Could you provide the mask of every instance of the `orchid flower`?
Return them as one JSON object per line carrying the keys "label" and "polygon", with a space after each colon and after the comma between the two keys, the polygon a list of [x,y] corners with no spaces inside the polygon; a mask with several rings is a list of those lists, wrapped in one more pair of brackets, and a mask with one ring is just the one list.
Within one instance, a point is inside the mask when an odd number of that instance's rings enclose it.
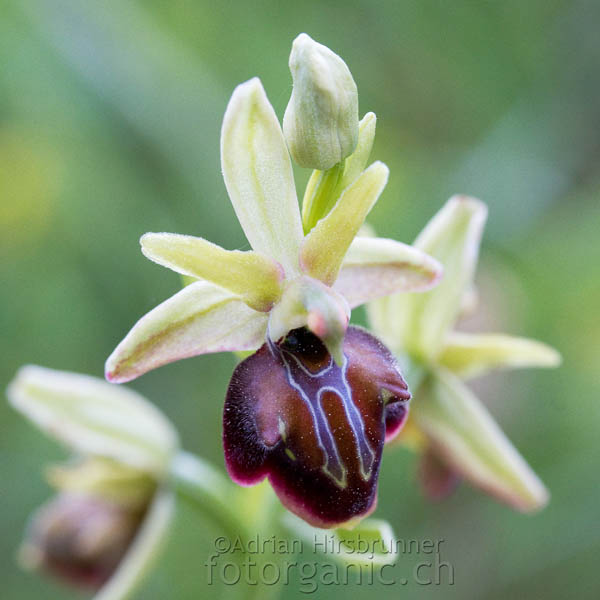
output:
{"label": "orchid flower", "polygon": [[21,368],[7,392],[11,404],[44,432],[68,447],[73,457],[65,464],[51,467],[47,473],[49,484],[57,490],[57,495],[37,510],[31,519],[27,535],[19,553],[21,563],[27,568],[44,569],[72,584],[97,590],[94,600],[123,600],[139,584],[150,563],[156,559],[169,528],[174,509],[174,493],[167,483],[168,468],[179,446],[177,435],[171,424],[156,408],[137,393],[85,375],[57,371],[32,365]]}
{"label": "orchid flower", "polygon": [[375,116],[369,112],[359,123],[355,84],[341,58],[303,34],[295,41],[290,59],[295,87],[286,115],[287,143],[313,169],[336,162],[324,171],[315,170],[308,184],[300,214],[286,138],[258,77],[236,87],[225,113],[221,136],[221,165],[228,194],[252,251],[226,250],[202,238],[168,233],[148,233],[141,238],[142,252],[153,261],[196,280],[139,320],[106,361],[106,379],[123,383],[166,363],[201,354],[226,351],[258,351],[240,364],[232,376],[224,409],[224,443],[227,468],[233,480],[249,486],[267,477],[285,506],[315,526],[330,527],[367,515],[375,506],[377,477],[384,441],[398,432],[406,417],[409,392],[390,352],[369,333],[349,326],[350,308],[391,293],[429,290],[442,276],[439,263],[420,250],[389,239],[354,237],[386,185],[389,169],[379,161],[366,167],[375,134]]}
{"label": "orchid flower", "polygon": [[[46,477],[56,492],[55,497],[39,507],[31,517],[17,558],[24,568],[44,571],[72,587],[95,590],[94,600],[125,600],[135,593],[158,558],[171,527],[177,498],[190,504],[216,528],[233,539],[249,540],[256,536],[255,518],[276,500],[269,487],[239,488],[201,457],[181,450],[174,427],[152,404],[135,392],[113,386],[93,377],[29,365],[21,368],[7,390],[10,403],[42,431],[66,446],[71,455],[67,462],[46,468]],[[389,523],[367,518],[350,531],[342,528],[332,532],[341,551],[333,557],[343,563],[354,563],[360,558],[352,553],[353,539],[370,539],[374,545],[369,559],[378,564],[393,564],[399,556],[393,545],[395,537]],[[269,511],[269,518],[261,520],[265,531],[289,531],[313,541],[318,531],[291,514]],[[288,555],[265,551],[264,559],[278,562]]]}
{"label": "orchid flower", "polygon": [[453,330],[461,312],[461,306],[470,296],[487,209],[483,203],[473,198],[457,196],[450,199],[417,237],[415,247],[436,257],[444,265],[444,279],[436,289],[420,295],[409,294],[380,299],[370,304],[368,310],[372,330],[385,341],[409,372],[415,398],[409,422],[400,440],[422,451],[421,476],[426,490],[431,496],[440,497],[451,491],[458,480],[462,477],[519,510],[529,511],[541,508],[548,501],[548,493],[544,485],[507,438],[485,408],[462,381],[497,369],[523,367],[554,367],[560,363],[560,355],[553,349],[537,341],[495,333],[471,334]]}

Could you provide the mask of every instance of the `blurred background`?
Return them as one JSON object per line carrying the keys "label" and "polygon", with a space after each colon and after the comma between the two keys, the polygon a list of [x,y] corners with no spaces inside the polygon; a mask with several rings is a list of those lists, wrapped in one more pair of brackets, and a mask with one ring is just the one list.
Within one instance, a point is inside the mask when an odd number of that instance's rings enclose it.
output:
{"label": "blurred background", "polygon": [[[455,567],[455,585],[321,588],[313,598],[364,598],[375,591],[384,598],[433,596],[446,599],[600,598],[600,480],[600,315],[600,43],[597,32],[600,4],[592,0],[541,0],[493,2],[410,0],[307,0],[303,2],[172,0],[78,2],[74,0],[0,0],[0,324],[0,383],[4,388],[21,364],[30,363],[102,376],[104,360],[137,319],[179,288],[179,277],[143,258],[137,240],[145,231],[168,231],[199,235],[232,249],[248,247],[227,197],[219,166],[219,129],[227,101],[235,85],[258,74],[280,118],[292,91],[287,61],[292,39],[303,30],[344,57],[359,87],[361,115],[372,109],[378,116],[378,133],[372,157],[390,165],[391,181],[369,220],[380,234],[409,242],[450,195],[460,192],[478,196],[491,207],[478,276],[481,328],[538,338],[562,350],[565,365],[557,371],[512,372],[476,382],[477,392],[553,493],[549,508],[534,516],[519,515],[465,485],[443,504],[428,504],[415,484],[416,457],[399,448],[383,458],[378,515],[391,521],[398,537],[444,539],[443,557]],[[40,473],[44,463],[65,457],[64,451],[38,433],[3,402],[0,406],[0,498],[1,502],[0,577],[3,598],[77,598],[81,596],[46,579],[19,571],[14,557],[28,514],[51,494]],[[220,411],[234,361],[230,354],[195,358],[153,371],[132,384],[164,410],[180,429],[185,446],[223,467]],[[141,593],[145,599],[211,597],[203,567],[216,532],[182,508],[167,553]],[[301,193],[309,173],[298,170],[297,185]],[[417,557],[405,556],[402,568],[408,573]],[[285,597],[306,597],[291,586]]]}

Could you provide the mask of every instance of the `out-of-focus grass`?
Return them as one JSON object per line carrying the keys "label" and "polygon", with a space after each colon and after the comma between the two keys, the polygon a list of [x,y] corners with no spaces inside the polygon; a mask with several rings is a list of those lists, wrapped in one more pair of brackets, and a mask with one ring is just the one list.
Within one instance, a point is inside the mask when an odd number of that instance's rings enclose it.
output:
{"label": "out-of-focus grass", "polygon": [[[549,508],[532,518],[516,514],[464,486],[446,504],[426,504],[414,483],[414,458],[401,450],[387,453],[383,463],[379,511],[403,538],[445,538],[444,557],[455,566],[455,586],[376,587],[383,597],[434,595],[446,599],[599,597],[600,579],[595,562],[600,545],[597,521],[600,412],[598,375],[600,283],[600,138],[600,47],[597,42],[598,4],[591,1],[475,3],[466,1],[304,2],[79,2],[64,0],[3,0],[0,24],[0,262],[1,381],[6,384],[20,365],[27,362],[101,375],[104,359],[136,319],[178,288],[178,277],[142,258],[137,241],[145,231],[171,231],[201,235],[231,248],[247,248],[221,182],[218,156],[220,123],[229,94],[237,83],[259,74],[280,117],[291,92],[286,60],[293,37],[304,30],[345,57],[359,86],[361,111],[374,110],[379,118],[374,156],[391,166],[391,182],[370,220],[382,234],[409,242],[447,197],[458,191],[478,195],[491,206],[480,275],[489,321],[558,346],[566,359],[560,371],[500,374],[477,387],[519,448],[540,473],[554,495]],[[12,558],[29,512],[50,493],[40,477],[43,464],[64,454],[2,404],[0,440],[2,531],[0,542],[2,595],[8,598],[69,598],[72,593],[43,579],[20,572]],[[223,395],[234,360],[227,355],[196,358],[152,372],[133,384],[159,405],[180,428],[185,445],[221,465],[220,424]],[[214,534],[209,523],[198,523],[184,506],[167,554],[145,589],[143,598],[210,596],[203,568]],[[375,590],[353,586],[320,589],[316,597],[364,598]],[[400,567],[408,573],[418,557],[406,556]]]}

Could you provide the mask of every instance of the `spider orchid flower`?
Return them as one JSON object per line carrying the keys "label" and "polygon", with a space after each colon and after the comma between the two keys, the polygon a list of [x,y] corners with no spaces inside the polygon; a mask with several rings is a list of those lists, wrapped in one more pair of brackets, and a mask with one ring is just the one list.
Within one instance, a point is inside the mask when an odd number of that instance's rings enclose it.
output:
{"label": "spider orchid flower", "polygon": [[368,308],[372,330],[384,340],[413,376],[409,377],[415,397],[409,421],[400,441],[423,452],[420,473],[427,494],[433,497],[444,497],[462,477],[520,511],[532,511],[545,506],[549,496],[544,485],[507,438],[485,408],[462,381],[495,369],[523,367],[554,367],[560,363],[560,355],[553,349],[537,341],[495,333],[473,334],[453,330],[465,302],[472,298],[472,282],[478,258],[479,245],[487,215],[487,208],[481,201],[457,195],[449,200],[416,239],[414,246],[440,260],[444,266],[444,279],[436,289],[420,295],[408,294],[376,300]]}
{"label": "spider orchid flower", "polygon": [[21,369],[7,390],[9,400],[14,407],[44,432],[69,448],[73,457],[65,464],[52,466],[47,472],[49,483],[57,491],[56,496],[38,509],[31,518],[26,536],[18,555],[24,568],[45,570],[72,585],[96,590],[95,600],[120,600],[128,596],[140,582],[150,563],[156,559],[168,531],[174,508],[174,494],[167,484],[169,465],[179,445],[176,432],[164,416],[152,405],[134,391],[116,387],[96,378],[27,365]]}
{"label": "spider orchid flower", "polygon": [[[313,525],[329,528],[366,515],[374,509],[379,465],[384,440],[398,432],[407,413],[408,390],[391,354],[371,334],[348,326],[351,308],[393,292],[427,290],[437,283],[442,271],[438,262],[423,252],[393,240],[355,237],[386,184],[389,170],[379,161],[366,168],[375,133],[375,116],[370,112],[358,123],[357,103],[341,59],[303,34],[294,44],[291,61],[295,89],[288,110],[288,142],[258,77],[236,87],[225,113],[221,137],[221,165],[228,194],[252,251],[226,250],[202,238],[166,233],[148,233],[141,238],[142,252],[153,261],[197,280],[141,318],[106,361],[106,379],[123,383],[166,363],[201,354],[226,351],[257,351],[237,367],[228,390],[224,414],[224,442],[227,467],[232,479],[245,486],[268,478],[284,505]],[[343,129],[356,127],[355,143],[329,144],[336,163],[325,171],[314,170],[306,190],[300,215],[288,145],[298,151],[303,125],[314,134],[304,145],[305,164],[321,165],[310,153],[326,139],[346,139]],[[332,120],[336,103],[346,103],[343,119]],[[317,84],[311,79],[331,72],[332,85]],[[326,110],[301,112],[311,98]],[[334,94],[335,82],[348,88],[348,94]]]}

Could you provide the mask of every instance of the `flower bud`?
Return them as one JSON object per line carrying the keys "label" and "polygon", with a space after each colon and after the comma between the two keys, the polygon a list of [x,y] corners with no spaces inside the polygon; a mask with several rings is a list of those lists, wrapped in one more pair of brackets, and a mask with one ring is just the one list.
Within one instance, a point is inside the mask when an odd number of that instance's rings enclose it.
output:
{"label": "flower bud", "polygon": [[358,109],[358,97],[356,85],[348,68],[342,59],[325,46],[319,44],[303,33],[294,40],[290,57],[289,65],[293,80],[293,91],[284,116],[283,125],[284,134],[291,154],[296,163],[303,167],[321,170],[329,169],[352,154],[357,145],[359,128]]}
{"label": "flower bud", "polygon": [[143,519],[145,509],[133,509],[99,498],[83,494],[62,493],[38,509],[31,520],[27,537],[21,549],[20,558],[26,568],[44,569],[72,584],[98,589],[107,581],[116,569],[127,551]]}

